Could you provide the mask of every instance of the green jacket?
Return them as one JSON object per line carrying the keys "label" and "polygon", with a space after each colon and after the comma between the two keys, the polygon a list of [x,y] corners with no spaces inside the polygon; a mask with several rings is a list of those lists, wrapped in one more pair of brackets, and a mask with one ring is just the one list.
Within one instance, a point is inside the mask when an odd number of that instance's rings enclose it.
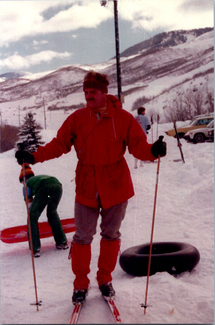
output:
{"label": "green jacket", "polygon": [[[30,198],[35,195],[38,189],[39,188],[48,185],[54,184],[58,184],[62,185],[57,178],[51,176],[45,175],[38,175],[30,178],[26,181],[27,188],[28,198]],[[23,194],[25,198],[25,190],[23,186]]]}

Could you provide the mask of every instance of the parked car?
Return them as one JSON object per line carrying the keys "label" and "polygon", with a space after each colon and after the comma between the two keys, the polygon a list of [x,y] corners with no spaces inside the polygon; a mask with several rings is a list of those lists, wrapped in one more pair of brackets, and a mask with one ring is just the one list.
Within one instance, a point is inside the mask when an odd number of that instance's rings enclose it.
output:
{"label": "parked car", "polygon": [[[177,131],[179,136],[179,138],[183,138],[186,133],[191,130],[206,127],[213,119],[214,121],[214,116],[211,114],[204,114],[206,115],[201,115],[197,116],[192,120],[190,124],[181,127],[177,127]],[[171,129],[171,130],[164,132],[168,135],[171,136],[176,137],[175,130],[176,129]]]}
{"label": "parked car", "polygon": [[188,142],[199,143],[204,142],[208,140],[214,140],[214,120],[210,122],[206,127],[192,130],[186,133],[184,137]]}

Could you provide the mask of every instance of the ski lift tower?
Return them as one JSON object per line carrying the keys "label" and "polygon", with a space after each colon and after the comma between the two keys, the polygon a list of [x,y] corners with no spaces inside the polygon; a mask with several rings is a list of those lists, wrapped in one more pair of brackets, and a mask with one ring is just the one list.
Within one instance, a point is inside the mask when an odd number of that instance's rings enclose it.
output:
{"label": "ski lift tower", "polygon": [[[120,61],[119,44],[119,37],[118,20],[118,15],[117,4],[117,0],[113,0],[114,6],[114,15],[115,33],[115,38],[116,56],[117,76],[118,94],[118,98],[122,103],[122,98],[121,81],[121,74]],[[105,1],[101,1],[101,6],[105,6],[107,3],[107,1],[103,0]]]}

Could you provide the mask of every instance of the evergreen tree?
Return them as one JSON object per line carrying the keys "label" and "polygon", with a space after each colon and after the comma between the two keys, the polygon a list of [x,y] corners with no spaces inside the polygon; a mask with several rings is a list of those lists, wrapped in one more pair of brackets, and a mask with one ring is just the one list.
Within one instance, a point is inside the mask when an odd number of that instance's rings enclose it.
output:
{"label": "evergreen tree", "polygon": [[19,139],[16,143],[16,149],[18,150],[22,149],[23,150],[27,150],[32,153],[32,152],[36,151],[39,145],[43,145],[45,143],[41,140],[42,136],[38,133],[40,133],[41,127],[35,120],[32,113],[30,112],[26,114],[24,118],[24,122],[21,126],[18,135]]}

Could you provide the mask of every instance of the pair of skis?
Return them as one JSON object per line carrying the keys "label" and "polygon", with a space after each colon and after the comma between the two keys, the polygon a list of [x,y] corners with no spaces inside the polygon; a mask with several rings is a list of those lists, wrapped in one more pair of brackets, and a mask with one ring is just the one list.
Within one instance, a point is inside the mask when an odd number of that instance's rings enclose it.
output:
{"label": "pair of skis", "polygon": [[[121,323],[121,317],[118,308],[117,308],[115,303],[113,299],[108,299],[108,300],[104,298],[104,299],[108,305],[113,317],[115,323]],[[70,324],[76,324],[78,320],[79,314],[80,316],[81,309],[83,305],[84,304],[79,303],[77,304],[76,304],[73,310],[70,321]]]}

